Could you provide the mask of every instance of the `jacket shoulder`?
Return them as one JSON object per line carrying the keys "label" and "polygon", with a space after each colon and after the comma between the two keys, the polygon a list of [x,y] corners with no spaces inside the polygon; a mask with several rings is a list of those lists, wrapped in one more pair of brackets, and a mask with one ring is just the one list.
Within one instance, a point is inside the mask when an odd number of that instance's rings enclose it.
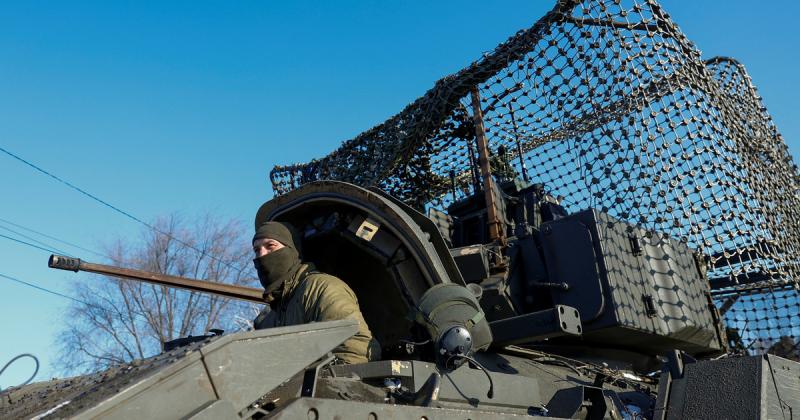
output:
{"label": "jacket shoulder", "polygon": [[350,287],[342,280],[334,276],[322,273],[316,273],[308,275],[304,282],[301,298],[307,321],[320,321],[338,319],[342,319],[354,313],[360,313],[357,297]]}
{"label": "jacket shoulder", "polygon": [[310,283],[317,284],[324,284],[329,283],[335,285],[341,284],[347,286],[345,282],[339,278],[333,275],[321,272],[316,272],[316,271],[308,274],[306,281]]}
{"label": "jacket shoulder", "polygon": [[355,296],[354,292],[352,290],[344,281],[337,277],[326,273],[315,272],[309,274],[305,281],[305,291],[304,295],[310,295],[326,293],[346,293]]}

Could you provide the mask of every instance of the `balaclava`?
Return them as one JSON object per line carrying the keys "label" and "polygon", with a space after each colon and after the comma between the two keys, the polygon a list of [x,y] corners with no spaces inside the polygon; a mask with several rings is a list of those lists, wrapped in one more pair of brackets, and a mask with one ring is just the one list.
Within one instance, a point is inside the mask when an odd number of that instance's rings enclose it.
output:
{"label": "balaclava", "polygon": [[264,256],[258,257],[253,260],[261,283],[268,295],[278,289],[283,283],[291,278],[300,266],[301,241],[298,233],[292,225],[287,223],[270,221],[263,224],[257,229],[252,241],[267,238],[275,240],[283,244],[284,248],[271,252]]}

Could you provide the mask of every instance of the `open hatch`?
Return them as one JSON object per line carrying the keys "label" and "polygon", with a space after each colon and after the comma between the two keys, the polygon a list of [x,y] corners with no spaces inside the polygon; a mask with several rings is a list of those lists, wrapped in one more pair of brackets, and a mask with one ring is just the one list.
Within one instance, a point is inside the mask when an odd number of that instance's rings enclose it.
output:
{"label": "open hatch", "polygon": [[362,313],[375,337],[385,349],[408,337],[413,323],[407,316],[418,304],[423,294],[434,285],[452,283],[465,285],[443,239],[433,222],[417,211],[376,189],[366,189],[342,182],[330,181],[317,181],[269,201],[260,207],[255,220],[256,227],[267,221],[280,221],[292,223],[303,235],[303,261],[314,263],[319,271],[334,275],[346,282],[356,293]]}

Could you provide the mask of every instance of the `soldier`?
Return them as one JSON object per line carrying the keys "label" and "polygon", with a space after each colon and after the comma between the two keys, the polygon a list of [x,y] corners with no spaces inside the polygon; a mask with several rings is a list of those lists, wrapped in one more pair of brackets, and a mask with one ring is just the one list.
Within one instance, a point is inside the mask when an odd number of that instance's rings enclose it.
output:
{"label": "soldier", "polygon": [[266,222],[257,229],[252,243],[255,254],[254,264],[269,304],[253,321],[256,329],[303,324],[304,323],[345,319],[356,319],[359,325],[358,332],[335,349],[334,354],[344,363],[361,363],[380,359],[380,347],[368,327],[362,315],[355,294],[349,286],[337,277],[316,271],[313,264],[301,262],[301,240],[296,230],[290,224],[281,222]]}

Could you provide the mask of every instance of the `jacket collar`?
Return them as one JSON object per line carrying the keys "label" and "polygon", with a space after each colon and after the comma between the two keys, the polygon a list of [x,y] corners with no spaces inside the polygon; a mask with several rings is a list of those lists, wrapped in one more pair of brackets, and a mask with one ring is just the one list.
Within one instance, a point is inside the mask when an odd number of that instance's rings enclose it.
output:
{"label": "jacket collar", "polygon": [[315,271],[315,267],[313,263],[301,263],[298,268],[289,280],[286,281],[279,292],[280,296],[279,300],[284,302],[291,298],[297,288],[302,282],[304,280],[308,273]]}

